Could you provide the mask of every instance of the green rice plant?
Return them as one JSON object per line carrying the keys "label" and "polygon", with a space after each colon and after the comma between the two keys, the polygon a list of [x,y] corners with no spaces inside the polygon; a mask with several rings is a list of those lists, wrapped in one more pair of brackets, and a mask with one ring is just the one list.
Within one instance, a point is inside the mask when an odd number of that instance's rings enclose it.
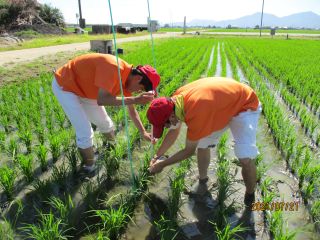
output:
{"label": "green rice plant", "polygon": [[219,161],[225,160],[225,156],[226,156],[228,150],[226,146],[226,143],[228,139],[228,134],[226,133],[224,133],[221,137],[217,146],[217,150],[218,158]]}
{"label": "green rice plant", "polygon": [[303,198],[305,203],[307,203],[308,199],[310,199],[315,191],[315,185],[314,181],[311,180],[311,181],[307,183],[307,184],[302,187]]}
{"label": "green rice plant", "polygon": [[35,129],[34,129],[37,136],[38,140],[40,144],[44,144],[45,142],[45,131],[44,127],[40,124],[38,125],[36,125]]}
{"label": "green rice plant", "polygon": [[102,230],[107,233],[108,237],[111,239],[118,239],[120,235],[120,231],[122,227],[128,223],[130,219],[131,219],[129,214],[128,213],[128,209],[124,205],[120,205],[117,209],[111,207],[110,209],[100,210],[96,210],[94,216],[98,217],[101,219],[102,223]]}
{"label": "green rice plant", "polygon": [[317,136],[316,141],[315,142],[318,147],[320,144],[320,132]]}
{"label": "green rice plant", "polygon": [[112,179],[118,171],[120,166],[120,161],[124,158],[127,153],[126,142],[124,141],[122,141],[118,143],[115,148],[110,151],[106,150],[103,151],[103,164],[104,166],[106,171],[107,179]]}
{"label": "green rice plant", "polygon": [[72,217],[72,211],[73,211],[75,207],[71,196],[69,195],[68,194],[64,202],[60,199],[56,197],[50,197],[48,201],[49,205],[56,210],[58,214],[58,218],[62,220],[62,223],[67,224],[65,225],[69,226],[71,225]]}
{"label": "green rice plant", "polygon": [[309,148],[306,148],[305,155],[302,163],[298,170],[299,184],[299,188],[302,188],[304,180],[308,173],[310,162],[311,164],[311,159],[310,152]]}
{"label": "green rice plant", "polygon": [[220,49],[221,65],[221,75],[222,77],[226,77],[227,75],[227,68],[226,55],[224,49],[224,44],[220,44]]}
{"label": "green rice plant", "polygon": [[243,227],[240,225],[238,225],[233,228],[231,226],[229,222],[223,229],[219,229],[216,223],[209,221],[211,224],[215,226],[215,231],[218,240],[235,240],[240,238],[239,233],[244,232],[248,230],[248,228],[244,227]]}
{"label": "green rice plant", "polygon": [[100,230],[99,229],[94,239],[92,237],[92,240],[95,240],[93,239],[98,240],[111,240],[108,236],[104,236],[107,234],[102,231]]}
{"label": "green rice plant", "polygon": [[49,141],[50,151],[52,155],[52,159],[54,163],[58,160],[59,156],[60,158],[62,144],[60,136],[57,134],[51,134],[49,137]]}
{"label": "green rice plant", "polygon": [[69,166],[73,174],[75,174],[77,171],[78,159],[79,161],[78,151],[77,146],[74,144],[70,146],[66,146],[64,151],[65,153],[65,155],[68,160]]}
{"label": "green rice plant", "polygon": [[178,226],[177,226],[176,222],[166,218],[165,216],[161,215],[159,220],[155,221],[154,223],[159,233],[160,237],[161,240],[166,240],[168,239],[173,240],[177,238],[179,234]]}
{"label": "green rice plant", "polygon": [[40,145],[36,147],[35,151],[38,159],[40,162],[41,169],[42,171],[46,171],[48,168],[48,162],[47,158],[48,154],[48,150],[46,146],[42,144],[40,144]]}
{"label": "green rice plant", "polygon": [[36,180],[32,182],[32,185],[36,192],[37,194],[35,195],[40,197],[40,199],[47,199],[50,195],[48,194],[52,192],[52,186],[50,181],[49,180],[45,180],[35,179]]}
{"label": "green rice plant", "polygon": [[13,228],[10,222],[5,219],[5,220],[0,222],[0,235],[1,239],[10,240],[14,240],[16,236],[15,236]]}
{"label": "green rice plant", "polygon": [[62,189],[66,190],[68,185],[67,178],[68,180],[68,169],[63,163],[61,166],[57,167],[58,166],[53,166],[52,170],[52,174],[51,177],[52,181],[59,185]]}
{"label": "green rice plant", "polygon": [[304,145],[299,144],[296,149],[296,152],[294,157],[293,158],[291,165],[291,167],[294,173],[297,173],[300,166],[301,159],[303,154],[303,150],[307,147]]}
{"label": "green rice plant", "polygon": [[5,114],[3,114],[0,118],[0,125],[2,125],[5,131],[5,133],[7,133],[8,134],[10,130],[9,129],[10,123],[9,114],[8,116],[6,112]]}
{"label": "green rice plant", "polygon": [[7,148],[6,148],[9,155],[10,156],[14,159],[16,159],[16,157],[19,151],[19,146],[16,140],[12,138],[13,139],[10,139],[8,144]]}
{"label": "green rice plant", "polygon": [[181,198],[181,194],[185,187],[184,180],[184,175],[180,175],[175,178],[174,179],[170,178],[170,185],[171,189],[169,193],[168,200],[168,204],[169,214],[170,219],[175,220],[177,219],[177,217],[179,210],[182,205]]}
{"label": "green rice plant", "polygon": [[270,188],[273,183],[273,179],[272,178],[268,176],[262,182],[260,186],[261,190],[262,198],[264,204],[268,204],[276,197],[276,193],[274,191],[270,191]]}
{"label": "green rice plant", "polygon": [[40,217],[39,222],[37,225],[33,224],[28,224],[24,227],[21,228],[26,234],[30,239],[41,240],[67,240],[69,236],[66,235],[67,229],[66,230],[65,226],[64,222],[63,224],[61,219],[57,219],[51,212],[49,214],[45,214],[40,212]]}
{"label": "green rice plant", "polygon": [[16,178],[16,174],[14,170],[6,166],[2,166],[1,168],[0,166],[0,184],[4,191],[7,196],[8,199],[11,200],[13,199],[14,187],[15,180]]}
{"label": "green rice plant", "polygon": [[0,150],[5,150],[5,149],[6,143],[5,145],[6,139],[6,133],[2,131],[0,131]]}
{"label": "green rice plant", "polygon": [[33,169],[33,159],[31,155],[27,155],[19,154],[18,153],[17,160],[19,167],[29,183],[33,181],[34,180]]}
{"label": "green rice plant", "polygon": [[62,107],[59,107],[54,110],[56,110],[55,112],[55,116],[60,128],[63,129],[64,129],[64,125],[66,117],[62,109],[60,108]]}
{"label": "green rice plant", "polygon": [[19,137],[23,142],[25,144],[27,151],[27,153],[31,153],[31,147],[33,136],[31,131],[27,128],[23,127],[22,129],[19,129],[19,134],[18,132]]}
{"label": "green rice plant", "polygon": [[263,156],[264,155],[260,154],[256,157],[255,161],[257,168],[257,180],[260,184],[262,177],[266,171],[267,171],[268,167],[263,161]]}
{"label": "green rice plant", "polygon": [[296,231],[293,231],[289,232],[288,229],[284,229],[284,220],[282,215],[282,211],[268,211],[267,214],[267,218],[269,230],[270,231],[273,238],[279,240],[292,240],[296,239]]}
{"label": "green rice plant", "polygon": [[316,222],[320,223],[320,201],[318,198],[313,204],[311,208],[311,214],[315,222]]}

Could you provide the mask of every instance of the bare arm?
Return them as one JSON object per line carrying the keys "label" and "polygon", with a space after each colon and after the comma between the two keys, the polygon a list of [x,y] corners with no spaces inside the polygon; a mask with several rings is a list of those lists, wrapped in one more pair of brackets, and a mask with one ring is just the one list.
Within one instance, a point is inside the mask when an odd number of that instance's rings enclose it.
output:
{"label": "bare arm", "polygon": [[[122,105],[122,98],[120,97],[116,97],[112,95],[107,91],[101,88],[99,88],[98,96],[97,100],[97,104],[101,106],[107,106],[105,105],[112,106],[118,106]],[[124,101],[125,105],[138,104],[146,104],[152,100],[153,100],[154,96],[153,93],[145,92],[135,97],[124,97]]]}
{"label": "bare arm", "polygon": [[130,118],[131,118],[135,125],[138,129],[141,134],[145,133],[146,132],[144,127],[142,123],[139,115],[134,106],[135,105],[128,105],[128,110]]}
{"label": "bare arm", "polygon": [[179,151],[172,156],[165,160],[161,160],[151,161],[151,165],[149,169],[150,172],[152,173],[156,173],[161,172],[164,167],[168,166],[181,161],[188,158],[193,155],[197,147],[198,143],[198,141],[193,141],[187,140],[186,143],[186,145],[184,149]]}
{"label": "bare arm", "polygon": [[177,123],[179,124],[179,127],[175,129],[170,129],[164,139],[162,143],[157,152],[157,156],[155,157],[159,157],[165,154],[169,148],[173,145],[177,138],[179,134],[181,127],[181,123]]}

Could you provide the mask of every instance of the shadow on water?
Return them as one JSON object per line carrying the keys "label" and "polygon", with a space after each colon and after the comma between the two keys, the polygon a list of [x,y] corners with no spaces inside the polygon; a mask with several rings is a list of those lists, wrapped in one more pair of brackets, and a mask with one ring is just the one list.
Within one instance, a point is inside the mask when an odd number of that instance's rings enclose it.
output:
{"label": "shadow on water", "polygon": [[[221,219],[218,202],[214,199],[212,194],[208,191],[205,195],[205,197],[201,197],[196,195],[189,195],[185,203],[185,209],[183,209],[183,220],[179,222],[177,230],[176,228],[177,237],[173,239],[180,240],[188,239],[195,240],[202,240],[217,239],[215,231],[216,229],[214,224],[217,224]],[[147,219],[153,224],[148,228],[140,231],[147,231],[139,237],[141,238],[130,238],[130,235],[127,239],[135,239],[156,240],[160,240],[159,232],[155,223],[159,221],[162,215],[167,216],[170,214],[167,203],[167,200],[160,198],[157,194],[149,193],[144,199],[144,209],[141,209],[147,217]],[[243,232],[238,234],[235,239],[257,239],[253,222],[253,213],[250,208],[245,208],[243,212],[235,218],[235,209],[231,206],[226,206],[229,210],[228,217],[232,217],[232,227],[239,225],[243,228],[247,229]],[[138,226],[141,219],[138,219]]]}

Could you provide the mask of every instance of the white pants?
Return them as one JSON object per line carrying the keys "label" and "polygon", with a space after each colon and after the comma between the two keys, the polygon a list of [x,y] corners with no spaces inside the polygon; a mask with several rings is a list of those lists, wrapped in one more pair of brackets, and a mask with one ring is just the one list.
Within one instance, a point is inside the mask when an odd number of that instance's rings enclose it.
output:
{"label": "white pants", "polygon": [[250,110],[243,112],[232,118],[228,125],[223,129],[212,133],[208,136],[199,140],[198,148],[208,148],[217,145],[220,137],[229,127],[232,133],[235,143],[234,151],[236,156],[238,159],[247,158],[253,159],[256,158],[259,153],[258,149],[256,145],[256,133],[259,119],[262,108],[260,104],[258,108],[255,112]]}
{"label": "white pants", "polygon": [[53,79],[52,86],[53,92],[60,103],[63,109],[70,121],[72,125],[75,129],[76,135],[76,141],[78,148],[85,149],[93,146],[93,130],[91,126],[91,123],[95,124],[101,133],[109,133],[114,129],[114,125],[112,121],[108,115],[104,107],[97,104],[97,100],[82,98],[71,92],[63,91],[61,87],[57,83],[56,79]]}

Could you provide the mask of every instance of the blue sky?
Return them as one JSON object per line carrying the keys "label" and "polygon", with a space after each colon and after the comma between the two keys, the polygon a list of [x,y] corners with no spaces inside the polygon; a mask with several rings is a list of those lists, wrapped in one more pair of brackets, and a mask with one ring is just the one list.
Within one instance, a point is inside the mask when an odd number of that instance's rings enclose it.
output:
{"label": "blue sky", "polygon": [[[195,19],[221,20],[232,19],[258,12],[261,12],[262,0],[185,0],[149,0],[151,14],[151,18],[157,20],[161,23],[182,22],[185,15],[188,21]],[[147,0],[110,0],[112,8],[114,23],[126,22],[139,23],[146,23],[148,14]],[[265,0],[265,6],[264,11],[280,17],[289,15],[295,13],[308,11],[312,11],[320,15],[320,0]],[[81,0],[83,17],[87,23],[93,23],[110,24],[110,20],[108,4],[108,0]],[[71,23],[76,23],[76,13],[78,13],[78,0],[37,0],[41,3],[47,3],[54,7],[58,7],[63,12],[66,22]]]}

